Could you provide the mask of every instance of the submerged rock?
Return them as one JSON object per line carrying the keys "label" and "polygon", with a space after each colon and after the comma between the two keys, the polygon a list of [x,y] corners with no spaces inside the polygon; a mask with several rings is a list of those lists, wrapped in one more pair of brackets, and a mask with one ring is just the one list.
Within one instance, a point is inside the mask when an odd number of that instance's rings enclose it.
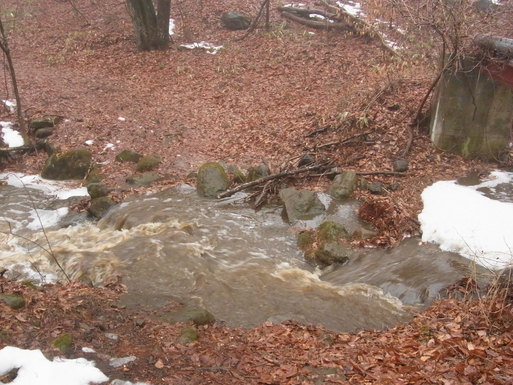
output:
{"label": "submerged rock", "polygon": [[102,218],[108,211],[108,210],[116,204],[112,199],[106,196],[96,198],[91,201],[91,204],[89,208],[88,207],[88,212],[93,216],[98,219]]}
{"label": "submerged rock", "polygon": [[211,324],[215,323],[215,319],[214,315],[204,308],[190,306],[192,307],[185,307],[174,312],[166,313],[161,316],[162,321],[167,322],[173,323],[182,322],[193,322],[196,326]]}
{"label": "submerged rock", "polygon": [[227,190],[229,183],[228,177],[223,167],[218,162],[210,162],[202,165],[199,169],[196,184],[197,193],[201,196],[208,197],[216,197],[220,193]]}
{"label": "submerged rock", "polygon": [[307,190],[298,190],[294,188],[285,188],[278,193],[284,203],[287,216],[289,221],[293,222],[300,219],[310,219],[325,212],[326,208],[317,196],[315,192]]}
{"label": "submerged rock", "polygon": [[328,192],[333,198],[338,199],[345,199],[349,198],[356,187],[357,181],[357,174],[353,171],[343,171],[335,177],[331,186],[329,187]]}
{"label": "submerged rock", "polygon": [[91,161],[92,157],[90,149],[84,148],[76,148],[59,155],[55,154],[50,156],[47,160],[41,173],[41,176],[46,179],[58,180],[77,179],[84,179],[91,167]]}
{"label": "submerged rock", "polygon": [[232,11],[230,12],[225,12],[221,17],[221,21],[224,27],[230,30],[243,30],[248,28],[251,24],[251,19],[239,12]]}
{"label": "submerged rock", "polygon": [[325,241],[335,241],[341,237],[348,238],[348,233],[344,226],[335,222],[329,221],[325,221],[319,226],[317,231],[319,239]]}
{"label": "submerged rock", "polygon": [[336,263],[341,264],[348,262],[352,253],[352,251],[349,246],[346,245],[339,242],[328,242],[321,244],[321,246],[315,250],[310,250],[305,253],[305,258],[309,263],[317,265],[326,266],[331,265]]}

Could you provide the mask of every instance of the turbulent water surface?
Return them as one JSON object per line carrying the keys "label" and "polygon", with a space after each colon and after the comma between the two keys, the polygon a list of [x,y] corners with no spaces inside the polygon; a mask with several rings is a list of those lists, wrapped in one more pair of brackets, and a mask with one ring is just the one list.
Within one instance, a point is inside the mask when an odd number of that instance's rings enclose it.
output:
{"label": "turbulent water surface", "polygon": [[[282,221],[281,208],[272,207],[256,212],[243,203],[240,195],[220,201],[199,198],[192,187],[182,186],[151,196],[137,198],[119,205],[97,224],[85,222],[65,227],[61,225],[46,227],[43,234],[36,212],[42,212],[45,219],[51,212],[44,212],[50,198],[39,192],[30,190],[30,200],[20,188],[0,186],[3,215],[0,255],[0,266],[10,267],[10,273],[23,277],[54,279],[62,275],[50,255],[55,255],[70,277],[86,275],[98,283],[111,274],[120,273],[129,291],[122,300],[128,305],[142,305],[158,308],[171,299],[203,306],[212,312],[218,320],[233,326],[251,327],[265,321],[278,322],[289,318],[308,323],[320,323],[337,331],[351,331],[364,328],[380,328],[390,326],[409,318],[415,306],[428,303],[438,296],[439,291],[467,273],[468,261],[455,254],[440,252],[435,246],[419,245],[418,240],[410,239],[394,250],[362,250],[346,265],[317,270],[305,263],[296,245],[296,230]],[[338,208],[330,215],[352,216],[356,206],[352,203],[346,207]]]}

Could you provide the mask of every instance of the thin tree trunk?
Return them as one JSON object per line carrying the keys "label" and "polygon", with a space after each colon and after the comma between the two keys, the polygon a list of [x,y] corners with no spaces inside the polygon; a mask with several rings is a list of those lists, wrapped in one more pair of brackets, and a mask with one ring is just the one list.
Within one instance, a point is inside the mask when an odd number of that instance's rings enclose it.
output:
{"label": "thin tree trunk", "polygon": [[15,71],[10,51],[6,34],[4,28],[3,23],[0,18],[0,49],[2,50],[6,57],[9,69],[10,76],[14,94],[15,95],[18,124],[22,133],[26,133],[26,126],[22,110],[21,101],[19,93]]}

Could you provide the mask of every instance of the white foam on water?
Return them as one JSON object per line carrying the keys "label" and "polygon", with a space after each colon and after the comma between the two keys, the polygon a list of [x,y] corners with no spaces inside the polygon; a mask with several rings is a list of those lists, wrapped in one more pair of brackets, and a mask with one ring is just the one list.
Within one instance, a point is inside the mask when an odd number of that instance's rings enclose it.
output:
{"label": "white foam on water", "polygon": [[58,199],[67,199],[76,196],[88,196],[87,189],[86,187],[76,187],[76,182],[68,182],[47,180],[42,178],[38,175],[27,175],[19,173],[0,173],[0,179],[6,182],[7,184],[15,187],[24,188],[24,187],[39,190],[50,196],[54,196]]}

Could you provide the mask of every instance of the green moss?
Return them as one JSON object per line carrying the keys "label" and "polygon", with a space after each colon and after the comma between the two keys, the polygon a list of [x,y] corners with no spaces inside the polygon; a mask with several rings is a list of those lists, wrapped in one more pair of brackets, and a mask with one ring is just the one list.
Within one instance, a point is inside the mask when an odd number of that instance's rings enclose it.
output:
{"label": "green moss", "polygon": [[181,328],[180,334],[178,338],[178,343],[185,345],[198,340],[198,335],[197,331],[195,327],[186,327],[182,329]]}
{"label": "green moss", "polygon": [[132,150],[126,149],[125,149],[116,155],[115,160],[119,162],[130,162],[137,163],[143,156],[140,154]]}
{"label": "green moss", "polygon": [[73,339],[70,333],[64,333],[52,341],[52,345],[56,348],[60,350],[63,354],[67,356],[71,354],[73,351]]}
{"label": "green moss", "polygon": [[161,160],[159,157],[152,155],[148,155],[146,156],[142,156],[137,163],[137,171],[149,171],[155,168],[160,164]]}
{"label": "green moss", "polygon": [[303,231],[298,235],[297,244],[300,249],[304,251],[310,249],[313,245],[315,241],[314,231],[308,230],[310,231]]}
{"label": "green moss", "polygon": [[320,240],[327,241],[334,241],[342,237],[344,238],[348,238],[348,233],[346,229],[341,225],[337,223],[330,221],[325,221],[319,226],[318,230],[318,236]]}
{"label": "green moss", "polygon": [[23,297],[24,296],[13,294],[0,294],[0,300],[2,300],[6,305],[15,310],[23,308],[25,305],[25,301]]}

